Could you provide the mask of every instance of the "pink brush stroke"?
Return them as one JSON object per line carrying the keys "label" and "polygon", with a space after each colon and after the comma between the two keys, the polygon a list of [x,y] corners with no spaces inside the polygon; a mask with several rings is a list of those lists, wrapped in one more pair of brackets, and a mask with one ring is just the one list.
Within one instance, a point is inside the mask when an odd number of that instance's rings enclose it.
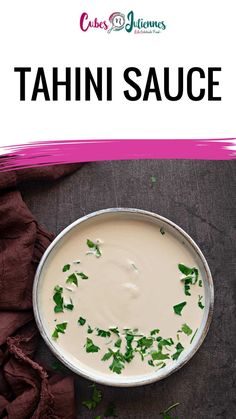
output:
{"label": "pink brush stroke", "polygon": [[236,158],[236,138],[227,138],[223,139],[210,139],[204,140],[196,139],[180,140],[182,139],[158,140],[129,140],[77,140],[55,141],[41,141],[27,144],[4,147],[4,153],[0,157],[0,172],[23,168],[56,164],[97,161],[114,160],[147,159],[182,159],[205,160],[230,160]]}

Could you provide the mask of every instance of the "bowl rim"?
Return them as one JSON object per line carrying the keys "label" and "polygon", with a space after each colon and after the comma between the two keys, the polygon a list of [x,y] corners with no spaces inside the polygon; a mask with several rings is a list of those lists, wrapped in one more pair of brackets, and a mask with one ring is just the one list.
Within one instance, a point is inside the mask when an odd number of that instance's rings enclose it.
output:
{"label": "bowl rim", "polygon": [[[32,293],[33,311],[36,323],[40,333],[44,341],[51,351],[65,366],[78,375],[102,385],[107,385],[115,387],[135,387],[150,384],[161,380],[169,376],[184,366],[196,353],[202,344],[207,334],[213,317],[214,301],[214,287],[211,272],[207,262],[201,250],[192,238],[179,226],[167,218],[153,212],[141,209],[122,207],[114,207],[95,211],[79,218],[67,226],[57,235],[43,254],[35,274]],[[88,370],[87,372],[74,365],[56,348],[46,332],[40,315],[40,311],[38,301],[38,288],[44,264],[54,248],[67,233],[80,224],[92,218],[102,215],[111,213],[122,213],[143,215],[155,219],[168,225],[182,235],[200,259],[206,274],[206,281],[208,285],[209,294],[208,307],[206,315],[205,325],[192,348],[175,363],[171,363],[162,370],[139,376],[125,376],[123,381],[116,381],[107,375],[101,375],[93,373]],[[198,328],[197,336],[199,331]]]}

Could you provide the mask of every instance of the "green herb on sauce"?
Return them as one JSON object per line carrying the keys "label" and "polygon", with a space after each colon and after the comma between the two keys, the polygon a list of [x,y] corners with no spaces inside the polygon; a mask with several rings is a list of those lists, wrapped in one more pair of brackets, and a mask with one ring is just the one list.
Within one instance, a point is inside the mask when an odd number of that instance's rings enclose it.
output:
{"label": "green herb on sauce", "polygon": [[160,233],[163,235],[165,235],[165,231],[163,227],[160,228]]}
{"label": "green herb on sauce", "polygon": [[88,276],[82,272],[76,274],[81,277],[83,280],[87,280],[88,278]]}
{"label": "green herb on sauce", "polygon": [[198,330],[198,328],[197,328],[192,337],[190,341],[190,345],[192,343],[195,337]]}
{"label": "green herb on sauce", "polygon": [[102,392],[99,390],[97,388],[95,384],[94,384],[91,386],[93,390],[92,391],[91,399],[83,401],[82,403],[87,409],[91,410],[95,409],[100,402],[101,402],[102,398]]}
{"label": "green herb on sauce", "polygon": [[169,354],[163,354],[162,351],[155,351],[151,353],[151,356],[153,361],[156,360],[163,360],[168,359],[170,358]]}
{"label": "green herb on sauce", "polygon": [[198,282],[199,287],[202,287],[202,280],[199,280],[199,284]]}
{"label": "green herb on sauce", "polygon": [[84,345],[86,349],[87,354],[88,353],[94,353],[99,351],[101,349],[93,343],[92,339],[88,338],[87,337],[86,344]]}
{"label": "green herb on sauce", "polygon": [[173,342],[172,338],[166,339],[164,339],[160,337],[158,338],[157,339],[158,344],[158,348],[161,352],[164,346],[165,348],[166,350],[167,348],[168,347],[174,345],[174,340]]}
{"label": "green herb on sauce", "polygon": [[110,337],[111,335],[110,331],[107,331],[97,328],[97,336],[103,337],[107,338],[105,337]]}
{"label": "green herb on sauce", "polygon": [[132,331],[128,330],[127,329],[125,333],[126,345],[126,351],[124,355],[124,357],[125,361],[129,363],[134,357],[134,350],[132,346],[132,343],[134,339],[134,335]]}
{"label": "green herb on sauce", "polygon": [[64,304],[64,308],[71,311],[75,308],[74,307],[72,300],[70,298],[70,303],[66,304]]}
{"label": "green herb on sauce", "polygon": [[88,326],[87,333],[90,334],[94,333],[93,332],[93,330],[89,324]]}
{"label": "green herb on sauce", "polygon": [[53,301],[55,302],[54,312],[57,313],[63,312],[63,305],[64,301],[62,296],[63,290],[63,288],[57,285],[54,289]]}
{"label": "green herb on sauce", "polygon": [[98,243],[96,243],[92,241],[89,239],[87,239],[87,247],[88,245],[89,249],[92,249],[97,258],[101,257],[102,254],[99,247]]}
{"label": "green herb on sauce", "polygon": [[205,306],[203,305],[201,300],[203,299],[203,296],[200,296],[199,294],[198,299],[198,306],[202,309],[204,309]]}
{"label": "green herb on sauce", "polygon": [[113,328],[109,328],[109,330],[118,336],[120,335],[118,328],[119,327],[111,327]]}
{"label": "green herb on sauce", "polygon": [[151,336],[154,336],[155,334],[159,334],[160,330],[158,329],[153,329],[150,333]]}
{"label": "green herb on sauce", "polygon": [[116,406],[115,406],[114,402],[110,402],[107,407],[104,413],[104,417],[118,417],[117,410]]}
{"label": "green herb on sauce", "polygon": [[186,323],[182,325],[181,330],[183,332],[188,336],[190,336],[192,333],[193,332],[191,328],[190,328]]}
{"label": "green herb on sauce", "polygon": [[172,359],[175,360],[177,360],[182,352],[183,352],[184,348],[180,342],[179,341],[175,347],[176,351],[172,356]]}
{"label": "green herb on sauce", "polygon": [[78,321],[78,325],[79,323],[82,327],[86,322],[86,319],[82,318],[84,317],[79,317]]}
{"label": "green herb on sauce", "polygon": [[115,343],[115,347],[120,348],[121,347],[122,339],[120,338],[119,337]]}
{"label": "green herb on sauce", "polygon": [[65,264],[62,270],[64,272],[68,271],[69,269],[70,271],[70,264],[66,264],[66,266]]}
{"label": "green herb on sauce", "polygon": [[177,407],[179,404],[180,406],[180,403],[176,403],[172,405],[162,412],[160,412],[160,415],[162,415],[162,419],[171,419],[170,411]]}
{"label": "green herb on sauce", "polygon": [[113,360],[109,368],[112,372],[119,374],[121,374],[122,369],[124,368],[124,364],[125,360],[123,355],[121,354],[119,350],[117,352],[113,352]]}
{"label": "green herb on sauce", "polygon": [[198,281],[199,274],[198,269],[194,267],[192,268],[190,268],[186,266],[183,264],[178,264],[179,271],[184,275],[186,276],[181,279],[181,280],[184,284],[184,289],[185,295],[190,296],[191,296],[190,290],[190,286],[196,284]]}
{"label": "green herb on sauce", "polygon": [[60,333],[64,334],[67,327],[67,322],[63,322],[65,323],[57,324],[54,331],[52,335],[52,338],[57,339],[59,337],[59,333]]}
{"label": "green herb on sauce", "polygon": [[69,275],[66,281],[66,283],[73,284],[77,286],[78,286],[78,281],[75,273],[74,273],[70,275]]}
{"label": "green herb on sauce", "polygon": [[184,307],[187,303],[186,302],[182,302],[178,304],[174,306],[173,305],[173,309],[176,314],[181,316],[182,315],[181,313]]}

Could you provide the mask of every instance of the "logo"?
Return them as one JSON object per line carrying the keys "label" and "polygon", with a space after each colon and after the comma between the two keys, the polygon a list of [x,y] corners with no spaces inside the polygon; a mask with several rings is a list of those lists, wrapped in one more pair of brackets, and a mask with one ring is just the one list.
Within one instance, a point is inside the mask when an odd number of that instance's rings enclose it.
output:
{"label": "logo", "polygon": [[105,19],[101,20],[96,17],[91,19],[89,15],[85,12],[81,14],[80,21],[80,28],[84,33],[91,29],[98,29],[103,30],[110,34],[113,32],[119,32],[123,31],[128,33],[141,34],[158,34],[166,29],[166,23],[162,20],[147,20],[141,17],[136,18],[135,12],[131,10],[126,16],[124,13],[118,12],[113,12],[107,20]]}

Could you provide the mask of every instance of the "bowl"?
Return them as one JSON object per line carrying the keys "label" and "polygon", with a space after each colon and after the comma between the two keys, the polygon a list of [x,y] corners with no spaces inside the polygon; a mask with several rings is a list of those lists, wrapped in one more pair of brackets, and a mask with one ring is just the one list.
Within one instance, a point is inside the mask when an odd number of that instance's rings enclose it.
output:
{"label": "bowl", "polygon": [[[139,209],[127,208],[110,208],[91,213],[78,219],[63,230],[52,242],[43,255],[36,272],[33,287],[33,307],[36,323],[43,339],[53,354],[67,367],[75,373],[85,378],[104,385],[123,387],[146,385],[163,379],[167,377],[184,366],[193,356],[197,351],[203,342],[207,334],[212,319],[214,299],[214,291],[213,282],[210,270],[205,258],[197,245],[191,237],[181,228],[171,221],[161,216],[151,212]],[[132,220],[137,219],[147,220],[153,222],[153,228],[157,227],[172,235],[185,246],[195,259],[199,268],[203,284],[205,295],[205,303],[201,324],[197,331],[192,344],[186,349],[178,360],[157,371],[151,371],[147,374],[129,376],[115,375],[105,375],[86,367],[84,364],[80,365],[72,360],[60,347],[54,343],[44,323],[40,305],[39,292],[45,266],[49,263],[53,255],[72,231],[90,220],[94,220],[99,217],[105,219],[116,215],[130,217]]]}

